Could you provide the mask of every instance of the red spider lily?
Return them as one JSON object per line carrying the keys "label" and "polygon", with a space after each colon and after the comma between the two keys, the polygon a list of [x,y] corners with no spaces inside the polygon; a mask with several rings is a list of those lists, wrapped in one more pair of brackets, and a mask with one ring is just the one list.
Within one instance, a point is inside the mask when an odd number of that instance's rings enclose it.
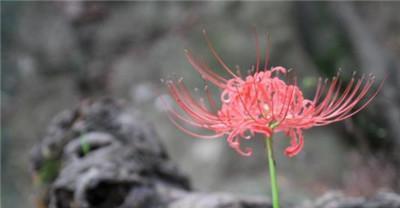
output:
{"label": "red spider lily", "polygon": [[[199,102],[193,97],[181,79],[177,82],[169,81],[166,84],[172,97],[183,111],[184,115],[172,108],[169,109],[169,118],[179,129],[188,134],[195,137],[207,139],[216,138],[227,134],[227,141],[231,147],[243,156],[250,156],[253,151],[249,148],[241,149],[240,144],[240,139],[251,139],[256,132],[269,137],[278,132],[283,132],[291,138],[291,145],[285,149],[285,154],[290,157],[294,156],[300,152],[304,144],[302,130],[316,126],[320,126],[347,119],[367,106],[378,93],[382,85],[373,93],[369,93],[375,80],[373,76],[363,77],[357,79],[353,76],[346,87],[342,89],[339,74],[330,81],[323,82],[319,80],[316,92],[313,100],[306,99],[296,83],[289,84],[278,76],[287,74],[287,69],[282,66],[267,68],[269,54],[266,52],[266,61],[263,71],[260,71],[260,52],[256,35],[256,61],[255,72],[243,78],[239,73],[234,73],[224,62],[213,47],[204,31],[205,37],[210,50],[222,68],[230,74],[231,78],[227,79],[217,74],[206,64],[192,55],[192,53],[186,50],[186,55],[191,65],[199,72],[203,79],[212,83],[222,91],[220,95],[220,107],[212,97],[206,84],[205,93],[208,104],[202,98]],[[197,133],[184,127],[182,121],[195,127],[206,129],[212,132],[209,136]],[[362,102],[362,105],[357,105]]]}

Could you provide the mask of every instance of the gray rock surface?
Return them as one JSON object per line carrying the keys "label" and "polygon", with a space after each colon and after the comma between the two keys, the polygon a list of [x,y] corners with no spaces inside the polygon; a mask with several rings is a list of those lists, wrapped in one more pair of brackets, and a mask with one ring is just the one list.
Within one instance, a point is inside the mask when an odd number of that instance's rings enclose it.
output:
{"label": "gray rock surface", "polygon": [[304,208],[396,208],[400,207],[400,196],[396,194],[387,192],[381,192],[372,197],[345,197],[342,193],[333,191],[327,193],[310,204],[301,207]]}

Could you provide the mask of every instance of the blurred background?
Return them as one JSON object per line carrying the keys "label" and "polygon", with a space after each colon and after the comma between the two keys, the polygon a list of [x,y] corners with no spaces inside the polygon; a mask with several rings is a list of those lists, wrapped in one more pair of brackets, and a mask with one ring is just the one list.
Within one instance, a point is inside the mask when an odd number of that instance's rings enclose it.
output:
{"label": "blurred background", "polygon": [[248,158],[239,156],[226,143],[224,138],[205,141],[190,137],[180,132],[168,120],[157,97],[166,91],[160,80],[170,77],[184,77],[184,81],[192,88],[203,89],[203,82],[185,58],[183,49],[187,48],[206,60],[218,72],[223,72],[208,50],[201,31],[206,28],[213,43],[228,65],[233,66],[237,64],[245,71],[255,62],[255,45],[251,27],[256,26],[261,38],[266,31],[270,35],[271,65],[280,65],[294,69],[301,87],[312,95],[318,77],[331,77],[341,67],[346,80],[354,71],[365,74],[373,73],[379,82],[387,75],[383,89],[369,107],[347,121],[326,127],[305,130],[305,148],[297,157],[288,158],[283,155],[283,150],[288,144],[288,138],[278,134],[276,151],[282,196],[286,202],[296,202],[314,198],[329,190],[343,190],[347,195],[367,196],[383,190],[400,192],[400,184],[400,85],[400,2],[387,3],[361,2],[354,3],[270,2],[107,2],[56,1],[52,2],[1,2],[1,168],[2,206],[7,207],[33,207],[34,189],[29,170],[29,151],[34,144],[39,141],[52,117],[58,112],[75,107],[82,99],[109,96],[125,99],[127,105],[140,111],[146,120],[152,121],[171,156],[190,177],[196,190],[208,192],[226,192],[264,196],[269,195],[269,183],[261,138],[255,138],[249,145],[254,147],[255,154]]}

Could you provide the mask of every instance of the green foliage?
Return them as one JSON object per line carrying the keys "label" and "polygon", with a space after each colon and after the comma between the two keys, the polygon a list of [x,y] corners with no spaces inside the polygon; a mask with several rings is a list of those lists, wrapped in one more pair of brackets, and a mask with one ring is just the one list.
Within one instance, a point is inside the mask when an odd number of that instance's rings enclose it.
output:
{"label": "green foliage", "polygon": [[38,173],[39,179],[39,184],[44,184],[52,182],[57,176],[59,172],[60,166],[61,165],[59,160],[53,159],[47,159],[42,166]]}
{"label": "green foliage", "polygon": [[84,156],[86,156],[90,151],[90,147],[89,143],[87,143],[84,137],[81,137],[80,139],[81,149],[82,151]]}

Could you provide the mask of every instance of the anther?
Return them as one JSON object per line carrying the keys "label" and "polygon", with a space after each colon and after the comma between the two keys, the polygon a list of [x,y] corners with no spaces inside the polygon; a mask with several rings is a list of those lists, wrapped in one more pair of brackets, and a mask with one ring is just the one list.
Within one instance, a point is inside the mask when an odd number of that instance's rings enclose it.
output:
{"label": "anther", "polygon": [[240,76],[239,77],[243,76],[241,74],[240,66],[239,65],[235,65],[236,70],[236,74]]}
{"label": "anther", "polygon": [[337,77],[339,77],[342,72],[342,70],[343,69],[339,68],[336,74]]}
{"label": "anther", "polygon": [[247,75],[251,75],[251,70],[247,70]]}

